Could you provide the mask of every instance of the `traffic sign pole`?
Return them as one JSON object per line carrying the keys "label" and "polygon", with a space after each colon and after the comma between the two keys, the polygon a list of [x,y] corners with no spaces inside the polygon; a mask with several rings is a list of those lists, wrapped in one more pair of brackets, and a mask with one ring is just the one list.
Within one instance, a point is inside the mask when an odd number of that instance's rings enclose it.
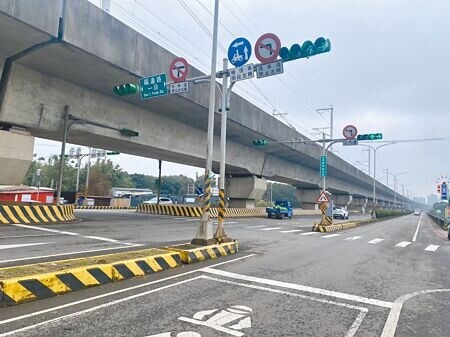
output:
{"label": "traffic sign pole", "polygon": [[212,52],[211,66],[209,100],[208,126],[207,135],[206,167],[205,169],[204,186],[205,188],[204,193],[203,214],[197,230],[195,238],[192,240],[192,244],[207,245],[215,243],[212,232],[212,224],[210,218],[210,208],[211,186],[210,174],[212,171],[212,161],[213,141],[214,121],[215,99],[215,86],[216,70],[217,48],[218,23],[219,5],[219,0],[215,0],[213,35]]}

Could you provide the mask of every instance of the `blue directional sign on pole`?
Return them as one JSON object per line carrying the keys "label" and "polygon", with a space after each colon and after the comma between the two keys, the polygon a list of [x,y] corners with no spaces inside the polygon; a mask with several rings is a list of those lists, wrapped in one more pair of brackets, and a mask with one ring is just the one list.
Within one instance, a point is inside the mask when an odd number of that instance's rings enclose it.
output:
{"label": "blue directional sign on pole", "polygon": [[444,181],[441,185],[441,200],[447,200],[448,198],[448,189],[446,181],[445,183]]}
{"label": "blue directional sign on pole", "polygon": [[247,63],[251,56],[252,48],[250,43],[246,38],[239,37],[234,40],[230,45],[228,49],[228,58],[231,64],[236,67],[239,67]]}
{"label": "blue directional sign on pole", "polygon": [[141,99],[148,99],[157,97],[167,95],[167,85],[166,74],[160,74],[140,79],[140,89]]}
{"label": "blue directional sign on pole", "polygon": [[326,177],[327,175],[327,157],[325,156],[321,156],[320,159],[320,177]]}

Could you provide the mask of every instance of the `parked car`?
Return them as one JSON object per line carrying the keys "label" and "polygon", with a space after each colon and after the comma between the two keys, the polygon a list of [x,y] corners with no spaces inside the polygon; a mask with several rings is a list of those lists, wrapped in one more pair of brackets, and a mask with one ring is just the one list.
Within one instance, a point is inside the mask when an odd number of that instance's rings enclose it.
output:
{"label": "parked car", "polygon": [[[167,197],[160,197],[159,200],[159,204],[162,205],[172,205],[173,203],[171,199]],[[158,197],[155,197],[151,199],[143,202],[145,204],[157,204]]]}
{"label": "parked car", "polygon": [[345,208],[341,207],[333,207],[333,218],[347,219],[349,218],[349,214],[347,210]]}

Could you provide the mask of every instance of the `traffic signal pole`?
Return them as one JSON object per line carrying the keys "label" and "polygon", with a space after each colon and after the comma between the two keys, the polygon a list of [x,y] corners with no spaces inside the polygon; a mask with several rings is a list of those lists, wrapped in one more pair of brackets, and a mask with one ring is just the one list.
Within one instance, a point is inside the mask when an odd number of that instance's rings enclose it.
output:
{"label": "traffic signal pole", "polygon": [[219,0],[215,0],[213,36],[212,51],[209,99],[208,125],[207,136],[206,166],[204,180],[204,193],[203,212],[201,220],[199,224],[195,238],[192,240],[192,244],[207,245],[215,243],[212,232],[212,224],[210,218],[211,179],[212,167],[213,136],[214,126],[215,94],[216,63],[217,55],[218,16],[219,8]]}

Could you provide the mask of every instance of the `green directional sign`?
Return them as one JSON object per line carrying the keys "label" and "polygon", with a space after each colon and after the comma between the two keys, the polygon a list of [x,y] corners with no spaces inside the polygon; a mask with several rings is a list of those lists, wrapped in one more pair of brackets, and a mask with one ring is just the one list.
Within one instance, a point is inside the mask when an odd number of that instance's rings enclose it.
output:
{"label": "green directional sign", "polygon": [[141,90],[140,92],[142,100],[149,99],[157,97],[164,96],[168,94],[167,89],[167,85],[166,74],[160,74],[140,79],[140,86]]}
{"label": "green directional sign", "polygon": [[325,156],[321,156],[320,159],[320,177],[326,177],[327,175],[327,157]]}
{"label": "green directional sign", "polygon": [[358,141],[363,140],[382,140],[383,138],[382,133],[375,133],[373,134],[361,134],[357,135],[357,139]]}

